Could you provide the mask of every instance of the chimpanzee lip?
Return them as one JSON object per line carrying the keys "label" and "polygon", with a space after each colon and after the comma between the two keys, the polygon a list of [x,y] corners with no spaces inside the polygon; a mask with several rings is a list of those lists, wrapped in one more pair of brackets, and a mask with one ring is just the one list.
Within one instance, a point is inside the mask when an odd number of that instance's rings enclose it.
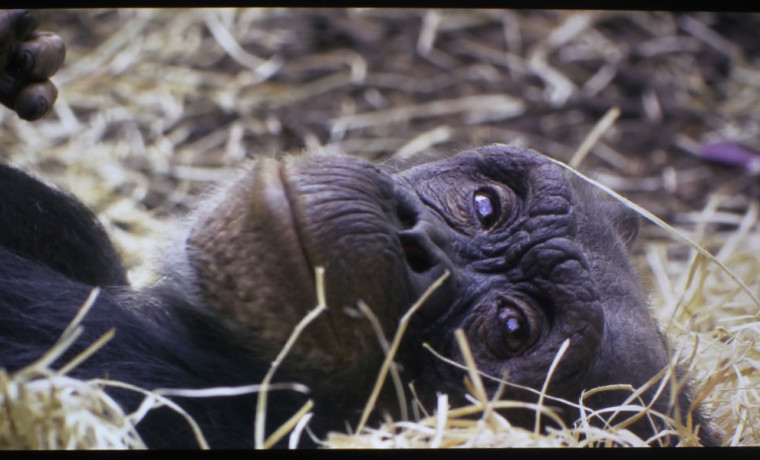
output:
{"label": "chimpanzee lip", "polygon": [[280,230],[279,237],[286,240],[289,247],[279,247],[277,251],[290,253],[297,260],[301,261],[310,275],[308,280],[302,281],[314,282],[314,268],[304,246],[303,235],[296,210],[297,201],[289,183],[286,167],[281,161],[263,159],[259,167],[257,180],[266,183],[262,189],[264,193],[256,199],[265,201],[266,216],[258,216],[264,219],[273,219],[270,223]]}
{"label": "chimpanzee lip", "polygon": [[298,247],[307,267],[312,275],[312,281],[315,276],[314,272],[315,268],[311,260],[304,244],[302,225],[299,221],[295,207],[297,202],[291,185],[288,179],[285,164],[278,162],[279,168],[279,178],[283,193],[291,216],[292,228],[296,236]]}
{"label": "chimpanzee lip", "polygon": [[[370,201],[377,195],[382,194],[374,189],[388,185],[382,182],[379,171],[374,173],[354,158],[346,157],[302,157],[289,159],[280,164],[280,179],[292,216],[291,222],[298,237],[301,252],[314,281],[316,277],[314,270],[320,266],[326,268],[325,279],[326,287],[333,286],[329,296],[334,305],[354,307],[359,299],[365,301],[376,300],[372,307],[381,310],[402,305],[407,308],[407,299],[385,302],[393,289],[391,283],[405,279],[404,284],[408,279],[407,270],[398,265],[399,274],[380,278],[370,261],[356,254],[367,253],[368,248],[376,248],[380,251],[396,252],[403,258],[403,248],[397,234],[397,226],[383,210],[380,204]],[[347,182],[342,178],[355,170],[364,178],[363,182]],[[357,229],[347,228],[346,222],[358,222],[356,215],[363,216]],[[349,211],[343,210],[336,212],[336,203],[346,200]],[[371,279],[373,282],[360,285],[348,280]],[[356,206],[367,199],[368,206]],[[363,193],[356,193],[355,188],[362,188]],[[331,179],[332,172],[336,175],[336,180]],[[376,241],[384,241],[383,246]]]}

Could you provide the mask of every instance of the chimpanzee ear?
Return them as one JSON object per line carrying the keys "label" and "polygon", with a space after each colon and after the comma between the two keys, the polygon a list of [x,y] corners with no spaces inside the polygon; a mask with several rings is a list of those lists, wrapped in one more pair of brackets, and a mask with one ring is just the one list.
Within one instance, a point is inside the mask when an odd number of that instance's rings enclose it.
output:
{"label": "chimpanzee ear", "polygon": [[630,250],[638,235],[641,220],[639,214],[634,210],[615,200],[606,200],[601,203],[601,210],[626,247]]}

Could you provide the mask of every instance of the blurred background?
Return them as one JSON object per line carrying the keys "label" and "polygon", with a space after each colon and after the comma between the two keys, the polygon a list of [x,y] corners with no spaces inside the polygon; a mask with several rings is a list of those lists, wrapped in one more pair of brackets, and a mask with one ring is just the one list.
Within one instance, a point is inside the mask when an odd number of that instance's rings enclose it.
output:
{"label": "blurred background", "polygon": [[[289,155],[320,148],[379,161],[392,157],[438,156],[493,142],[520,144],[569,163],[604,114],[611,123],[576,168],[639,204],[713,252],[758,296],[760,229],[757,224],[760,162],[760,14],[600,11],[325,9],[143,9],[93,10],[40,10],[41,29],[59,33],[67,45],[67,61],[54,79],[60,94],[52,114],[34,124],[21,121],[9,110],[0,111],[0,160],[32,171],[74,193],[95,210],[114,237],[137,285],[151,280],[150,260],[204,193],[228,180],[253,157]],[[683,356],[699,355],[691,365],[730,443],[760,443],[751,423],[758,407],[758,305],[728,276],[656,225],[644,223],[635,255],[653,299],[653,307],[676,347],[690,347]]]}

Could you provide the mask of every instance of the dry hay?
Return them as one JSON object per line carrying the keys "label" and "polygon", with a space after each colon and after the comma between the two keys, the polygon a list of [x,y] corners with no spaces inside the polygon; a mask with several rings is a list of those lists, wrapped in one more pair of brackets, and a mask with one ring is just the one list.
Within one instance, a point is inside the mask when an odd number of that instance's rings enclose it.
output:
{"label": "dry hay", "polygon": [[[696,397],[724,433],[724,445],[758,445],[758,303],[760,237],[756,177],[741,168],[718,168],[698,158],[703,145],[726,139],[760,151],[756,50],[729,33],[711,14],[590,12],[356,10],[315,12],[283,9],[168,10],[61,10],[43,13],[43,23],[63,36],[69,51],[66,65],[54,79],[61,91],[52,116],[33,124],[20,121],[7,110],[0,111],[0,158],[62,184],[95,209],[122,251],[132,282],[139,286],[152,280],[150,255],[173,233],[169,218],[185,215],[204,188],[224,181],[251,156],[276,156],[311,148],[350,152],[371,160],[452,151],[489,142],[509,142],[529,146],[575,166],[673,224],[683,236],[675,236],[656,225],[644,225],[636,258],[651,295],[653,312],[695,384]],[[107,397],[104,381],[79,382],[36,364],[11,375],[0,374],[1,413],[14,415],[0,418],[0,446],[7,448],[114,448],[141,446],[130,425],[142,414],[123,414]],[[620,425],[603,430],[584,424],[544,433],[512,427],[494,409],[505,402],[487,400],[479,390],[477,371],[468,367],[471,406],[452,408],[442,394],[436,408],[419,408],[408,418],[368,427],[359,435],[330,433],[325,447],[399,447],[639,445],[644,443]],[[305,436],[307,414],[278,435]],[[686,446],[695,444],[690,428],[672,425]],[[153,391],[140,410],[171,401]],[[552,417],[549,397],[541,408],[543,418]],[[95,416],[82,415],[81,407],[93,408]],[[739,22],[732,33],[740,34],[746,24]],[[713,254],[731,273],[705,255]],[[272,443],[257,435],[259,447]],[[115,434],[94,434],[110,427]],[[254,387],[225,391],[259,391]]]}
{"label": "dry hay", "polygon": [[9,375],[0,367],[0,412],[3,416],[0,420],[0,447],[7,449],[120,449],[145,447],[134,427],[134,421],[130,421],[121,408],[103,389],[103,385],[95,381],[84,381],[65,376],[66,372],[94,352],[113,335],[113,329],[56,372],[49,367],[81,333],[81,328],[78,324],[97,296],[96,288],[81,308],[80,313],[64,331],[56,345],[34,363]]}
{"label": "dry hay", "polygon": [[[740,224],[740,232],[732,233],[714,260],[695,244],[688,262],[668,260],[661,249],[650,245],[647,255],[661,298],[654,308],[676,350],[672,365],[637,390],[620,406],[592,410],[584,405],[585,398],[599,391],[628,388],[622,385],[587,390],[577,403],[564,401],[581,409],[583,416],[574,426],[566,426],[551,408],[551,398],[543,393],[568,343],[558,351],[537,404],[499,399],[506,381],[479,374],[461,330],[457,337],[465,357],[465,365],[449,362],[467,369],[471,406],[451,407],[445,394],[439,394],[436,410],[428,415],[420,404],[415,420],[387,421],[376,428],[364,426],[388,373],[393,373],[393,356],[411,316],[445,277],[432,286],[400,321],[397,333],[390,346],[378,332],[387,354],[374,389],[355,434],[331,433],[321,443],[326,448],[525,447],[645,446],[656,445],[669,434],[680,436],[679,446],[699,446],[695,430],[665,415],[653,412],[639,396],[647,387],[657,388],[670,379],[677,385],[674,369],[677,364],[685,365],[691,378],[696,382],[695,403],[702,403],[725,436],[726,445],[757,444],[757,434],[751,422],[756,416],[757,405],[755,343],[758,321],[745,321],[760,303],[746,285],[760,274],[758,260],[745,252],[747,248],[760,248],[760,234],[747,231],[757,227],[758,208],[752,205]],[[66,377],[65,373],[98,349],[97,343],[55,372],[48,367],[77,336],[78,322],[86,312],[87,304],[63,334],[59,344],[36,363],[9,376],[0,371],[0,409],[8,415],[5,424],[0,424],[0,446],[7,448],[137,448],[144,446],[133,427],[149,409],[163,403],[182,410],[163,397],[171,394],[203,397],[224,394],[225,390],[169,390],[143,391],[147,398],[138,410],[127,416],[103,390],[104,385],[138,388],[102,380],[83,381]],[[292,432],[290,446],[295,446],[310,418],[311,400],[283,426],[265,441],[263,435],[265,403],[271,377],[304,327],[326,308],[321,273],[317,272],[319,305],[298,325],[261,385],[252,385],[243,391],[260,391],[255,445],[266,449]],[[497,410],[524,406],[559,424],[560,428],[528,430],[512,426]],[[670,426],[651,439],[641,439],[625,428],[639,417],[658,417]],[[715,198],[701,216],[699,233],[715,217],[719,199]],[[484,391],[483,376],[501,382],[500,390],[489,400]],[[594,419],[611,420],[621,413],[631,415],[600,429]],[[201,433],[195,427],[200,446],[206,446]],[[679,238],[691,240],[679,232]]]}

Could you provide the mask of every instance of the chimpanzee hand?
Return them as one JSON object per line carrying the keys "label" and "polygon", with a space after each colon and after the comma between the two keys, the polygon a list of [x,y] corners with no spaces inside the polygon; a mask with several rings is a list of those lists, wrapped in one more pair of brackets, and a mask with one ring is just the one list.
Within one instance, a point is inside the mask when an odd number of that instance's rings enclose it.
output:
{"label": "chimpanzee hand", "polygon": [[23,119],[31,121],[38,119],[45,115],[52,106],[57,96],[57,89],[49,79],[62,65],[65,55],[65,47],[60,37],[52,33],[35,31],[38,23],[34,15],[27,10],[0,10],[0,103],[14,110]]}

